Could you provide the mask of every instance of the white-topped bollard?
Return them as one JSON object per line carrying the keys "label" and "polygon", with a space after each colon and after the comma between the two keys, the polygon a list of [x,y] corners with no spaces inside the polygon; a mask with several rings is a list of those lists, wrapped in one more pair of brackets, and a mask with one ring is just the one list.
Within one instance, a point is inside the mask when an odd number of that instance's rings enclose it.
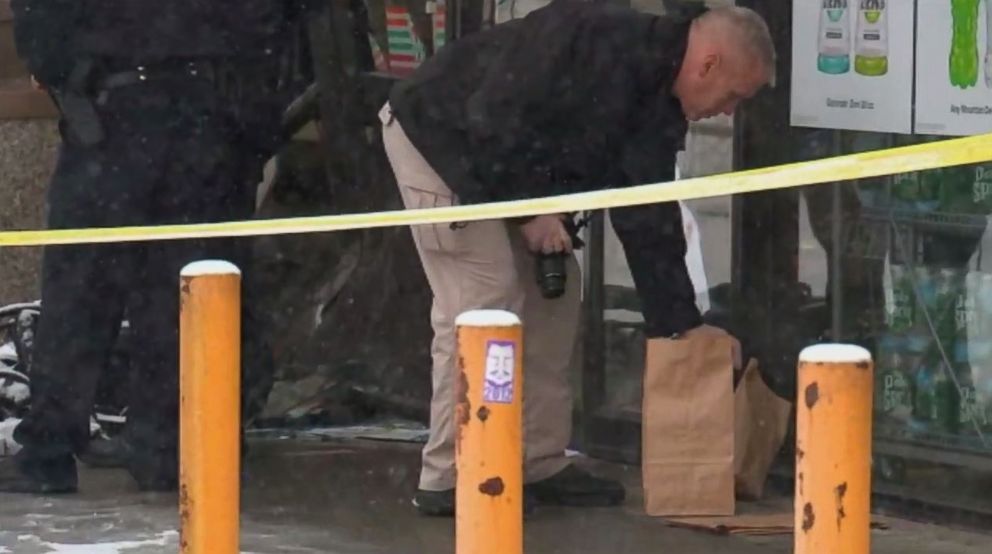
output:
{"label": "white-topped bollard", "polygon": [[456,319],[459,360],[455,409],[457,486],[456,491],[456,554],[521,554],[523,547],[523,451],[522,441],[523,349],[521,321],[511,312],[495,310],[478,310],[464,313]]}
{"label": "white-topped bollard", "polygon": [[823,344],[804,349],[799,356],[798,375],[795,521],[795,554],[870,554],[870,522],[873,374],[872,354],[859,346],[840,344]]}
{"label": "white-topped bollard", "polygon": [[182,554],[237,554],[239,550],[240,462],[241,271],[234,265],[225,261],[206,260],[192,263],[182,269],[180,283],[180,545]]}

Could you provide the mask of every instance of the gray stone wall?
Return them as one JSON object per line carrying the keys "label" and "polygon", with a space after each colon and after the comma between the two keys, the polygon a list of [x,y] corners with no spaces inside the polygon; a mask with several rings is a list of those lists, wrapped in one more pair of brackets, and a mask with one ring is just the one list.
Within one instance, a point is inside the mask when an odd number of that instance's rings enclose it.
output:
{"label": "gray stone wall", "polygon": [[[49,119],[0,121],[0,230],[39,229],[44,227],[45,193],[48,178],[52,170],[59,140],[55,122]],[[0,247],[0,304],[33,300],[39,298],[39,274],[41,249],[30,247]]]}
{"label": "gray stone wall", "polygon": [[[32,90],[26,70],[17,58],[13,40],[12,17],[8,0],[0,0],[0,230],[41,229],[44,225],[45,192],[48,178],[52,170],[59,140],[52,106],[44,93]],[[39,295],[40,248],[0,248],[0,305],[37,299]]]}

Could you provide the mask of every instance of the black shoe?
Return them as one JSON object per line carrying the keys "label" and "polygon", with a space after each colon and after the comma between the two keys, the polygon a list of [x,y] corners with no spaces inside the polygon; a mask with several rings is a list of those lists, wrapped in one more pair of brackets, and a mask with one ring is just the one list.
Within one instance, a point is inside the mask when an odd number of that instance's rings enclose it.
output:
{"label": "black shoe", "polygon": [[127,469],[137,483],[139,490],[147,492],[172,492],[178,490],[178,455],[174,452],[165,451],[149,452],[137,452],[132,445],[128,450]]}
{"label": "black shoe", "polygon": [[527,490],[539,503],[551,505],[586,507],[599,507],[614,506],[623,502],[625,498],[625,490],[619,482],[595,477],[573,465],[569,465],[562,471],[546,479],[526,485]]}
{"label": "black shoe", "polygon": [[144,492],[174,492],[178,490],[178,476],[174,474],[151,471],[146,471],[136,470],[132,468],[128,470],[137,484],[139,489]]}
{"label": "black shoe", "polygon": [[19,454],[12,457],[0,458],[0,493],[53,494],[72,493],[78,491],[78,479],[75,460],[71,454],[67,454],[52,458],[31,457],[27,450],[22,450]]}
{"label": "black shoe", "polygon": [[412,503],[421,514],[434,517],[452,517],[455,513],[455,489],[451,489],[443,491],[431,491],[418,489],[413,499]]}
{"label": "black shoe", "polygon": [[88,466],[94,468],[123,468],[127,466],[128,446],[121,436],[116,436],[109,439],[98,439],[90,441],[86,451],[78,456],[79,460]]}
{"label": "black shoe", "polygon": [[[434,491],[418,490],[413,500],[413,504],[421,514],[428,516],[439,517],[451,517],[455,515],[455,489],[450,489],[445,491]],[[536,505],[535,500],[525,487],[523,502],[523,512],[524,516],[530,515],[533,511]]]}

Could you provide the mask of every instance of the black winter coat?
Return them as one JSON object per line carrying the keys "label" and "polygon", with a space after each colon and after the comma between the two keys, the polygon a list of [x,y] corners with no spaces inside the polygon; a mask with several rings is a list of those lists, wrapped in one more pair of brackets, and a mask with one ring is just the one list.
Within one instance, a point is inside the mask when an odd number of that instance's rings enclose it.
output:
{"label": "black winter coat", "polygon": [[[519,199],[673,180],[676,153],[683,147],[687,124],[679,102],[670,92],[684,56],[691,20],[702,12],[660,17],[606,4],[557,0],[525,17],[470,36],[442,49],[407,79],[397,84],[389,97],[392,110],[412,142],[463,203]],[[648,336],[661,337],[683,332],[702,323],[684,259],[686,247],[679,207],[675,202],[611,210],[611,221],[622,243],[642,302]]]}

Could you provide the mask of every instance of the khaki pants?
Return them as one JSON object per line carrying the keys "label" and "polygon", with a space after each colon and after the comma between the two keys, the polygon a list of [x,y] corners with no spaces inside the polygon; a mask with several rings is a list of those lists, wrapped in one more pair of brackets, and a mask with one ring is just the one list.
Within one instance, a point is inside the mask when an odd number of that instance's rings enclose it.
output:
{"label": "khaki pants", "polygon": [[[433,391],[429,440],[423,451],[420,488],[424,490],[446,490],[455,487],[455,450],[454,393],[457,354],[455,319],[462,312],[474,309],[506,309],[521,316],[524,327],[524,391],[525,481],[534,482],[551,476],[568,466],[564,454],[571,434],[572,399],[568,375],[578,330],[580,303],[579,269],[574,257],[569,257],[567,292],[559,299],[548,300],[542,297],[536,282],[534,260],[515,225],[496,220],[470,223],[453,227],[447,224],[415,226],[412,230],[415,243],[433,294],[431,321],[435,336],[432,346],[433,370]],[[384,145],[407,209],[449,206],[457,202],[456,197],[411,143],[398,122],[392,118],[387,104],[381,113]]]}

